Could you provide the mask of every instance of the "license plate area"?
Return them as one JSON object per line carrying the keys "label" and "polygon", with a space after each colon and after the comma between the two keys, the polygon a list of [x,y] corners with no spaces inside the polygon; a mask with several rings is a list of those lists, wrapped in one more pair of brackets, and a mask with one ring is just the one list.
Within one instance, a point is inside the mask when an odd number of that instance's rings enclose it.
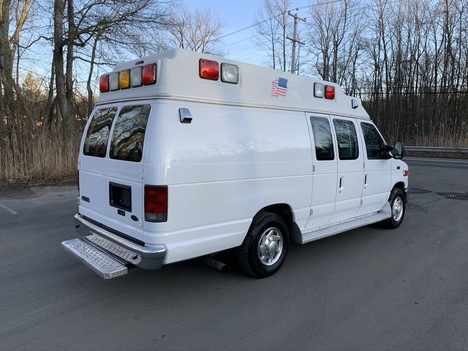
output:
{"label": "license plate area", "polygon": [[109,200],[110,206],[129,212],[132,212],[132,210],[131,187],[129,186],[114,183],[110,182],[109,185]]}

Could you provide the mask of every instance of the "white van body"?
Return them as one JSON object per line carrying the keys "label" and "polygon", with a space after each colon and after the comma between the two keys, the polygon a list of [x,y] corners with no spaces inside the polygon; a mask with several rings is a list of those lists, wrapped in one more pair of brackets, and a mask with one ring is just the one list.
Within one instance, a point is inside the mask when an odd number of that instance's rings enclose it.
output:
{"label": "white van body", "polygon": [[[400,160],[396,149],[391,156],[382,138],[358,99],[346,96],[336,84],[242,63],[219,57],[176,49],[118,65],[111,74],[105,77],[103,90],[84,131],[79,158],[79,212],[75,217],[77,230],[83,237],[63,242],[64,247],[106,279],[127,273],[127,266],[132,265],[154,270],[166,264],[212,254],[226,249],[237,248],[242,266],[247,273],[259,277],[271,275],[279,269],[287,252],[289,240],[304,243],[382,220],[392,227],[397,227],[403,218],[408,186],[408,166]],[[144,81],[147,65],[154,67],[154,81]],[[155,208],[165,213],[144,213]]]}

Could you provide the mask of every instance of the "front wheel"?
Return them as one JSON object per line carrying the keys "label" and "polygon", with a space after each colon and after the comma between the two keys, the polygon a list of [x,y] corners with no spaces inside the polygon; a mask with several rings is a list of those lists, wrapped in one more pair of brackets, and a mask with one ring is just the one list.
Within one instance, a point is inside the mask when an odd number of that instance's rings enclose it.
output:
{"label": "front wheel", "polygon": [[246,273],[258,278],[262,278],[270,276],[278,271],[285,259],[289,246],[289,232],[287,224],[282,217],[272,213],[265,212],[254,219],[243,243],[238,249],[237,254],[238,261],[241,267]]}
{"label": "front wheel", "polygon": [[391,211],[391,217],[383,222],[386,227],[390,229],[394,229],[399,227],[403,220],[405,214],[406,206],[405,196],[402,190],[398,188],[394,188],[391,193],[389,200]]}

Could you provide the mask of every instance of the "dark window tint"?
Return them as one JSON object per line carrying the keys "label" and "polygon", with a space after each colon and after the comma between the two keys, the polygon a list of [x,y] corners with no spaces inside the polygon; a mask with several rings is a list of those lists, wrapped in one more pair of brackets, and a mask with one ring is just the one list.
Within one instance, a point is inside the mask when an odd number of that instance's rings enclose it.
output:
{"label": "dark window tint", "polygon": [[386,158],[384,155],[384,147],[385,143],[374,125],[367,123],[361,123],[361,126],[366,146],[367,156],[368,159],[382,159]]}
{"label": "dark window tint", "polygon": [[316,156],[317,160],[334,160],[334,152],[332,136],[330,125],[328,119],[319,117],[311,117],[311,121],[315,146]]}
{"label": "dark window tint", "polygon": [[150,105],[138,105],[134,106],[126,106],[122,108],[116,122],[113,133],[110,152],[110,158],[115,159],[137,162],[141,161],[143,150],[143,146],[147,122],[150,111]]}
{"label": "dark window tint", "polygon": [[358,142],[356,131],[353,121],[346,120],[334,119],[333,121],[334,123],[336,134],[339,152],[339,158],[342,160],[350,160],[357,159],[359,155]]}
{"label": "dark window tint", "polygon": [[90,156],[101,157],[105,157],[110,130],[116,113],[117,111],[117,107],[110,108],[100,109],[95,112],[89,125],[84,145],[83,154]]}

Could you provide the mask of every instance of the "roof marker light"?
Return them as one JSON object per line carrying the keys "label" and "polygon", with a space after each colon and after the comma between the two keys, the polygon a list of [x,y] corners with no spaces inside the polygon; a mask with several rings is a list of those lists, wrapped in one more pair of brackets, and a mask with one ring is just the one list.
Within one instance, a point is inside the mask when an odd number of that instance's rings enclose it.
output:
{"label": "roof marker light", "polygon": [[330,85],[326,85],[325,88],[325,99],[333,100],[335,97],[335,87]]}
{"label": "roof marker light", "polygon": [[218,62],[210,60],[202,59],[200,59],[199,64],[199,76],[204,79],[214,80],[218,80],[219,78],[219,66]]}
{"label": "roof marker light", "polygon": [[222,63],[221,66],[221,80],[228,83],[237,84],[239,81],[239,69],[237,65],[230,64],[226,63]]}

